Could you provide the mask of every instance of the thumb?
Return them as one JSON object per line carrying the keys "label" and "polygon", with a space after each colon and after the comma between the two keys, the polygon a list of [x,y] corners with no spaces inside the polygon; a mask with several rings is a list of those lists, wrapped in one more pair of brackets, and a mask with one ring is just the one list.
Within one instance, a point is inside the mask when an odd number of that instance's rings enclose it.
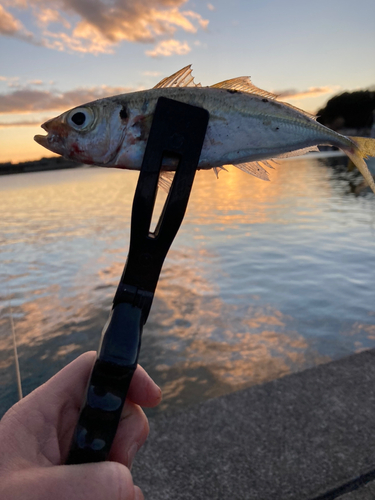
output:
{"label": "thumb", "polygon": [[133,484],[131,473],[125,466],[116,462],[102,462],[89,464],[71,465],[65,465],[49,467],[42,467],[23,470],[21,475],[18,470],[13,482],[10,476],[5,485],[5,491],[0,487],[1,496],[3,500],[23,499],[34,500],[45,500],[49,499],[58,500],[80,500],[84,499],[97,500],[109,499],[114,500],[144,500],[141,490]]}

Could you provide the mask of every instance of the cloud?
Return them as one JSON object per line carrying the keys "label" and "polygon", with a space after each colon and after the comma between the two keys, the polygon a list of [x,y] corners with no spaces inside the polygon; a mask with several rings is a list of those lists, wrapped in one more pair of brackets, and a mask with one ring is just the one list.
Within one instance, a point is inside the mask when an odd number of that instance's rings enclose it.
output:
{"label": "cloud", "polygon": [[5,82],[9,88],[14,88],[19,86],[19,77],[12,77],[0,76],[0,82]]}
{"label": "cloud", "polygon": [[208,2],[207,7],[210,11],[214,11],[216,10],[214,6],[210,3],[209,4]]}
{"label": "cloud", "polygon": [[[201,15],[192,11],[184,11],[183,14],[197,21],[201,28],[205,30],[207,29],[209,22],[208,20],[203,19]],[[192,31],[195,33],[197,30]]]}
{"label": "cloud", "polygon": [[0,122],[0,128],[18,127],[33,126],[38,126],[42,123],[48,119],[47,117],[45,120],[28,120],[9,122]]}
{"label": "cloud", "polygon": [[170,56],[175,54],[179,55],[188,54],[191,50],[190,46],[185,42],[182,43],[173,39],[169,40],[165,40],[157,44],[153,50],[146,51],[146,55],[151,57]]}
{"label": "cloud", "polygon": [[55,33],[47,30],[43,31],[46,38],[43,41],[43,45],[48,48],[60,51],[65,51],[83,53],[91,53],[95,54],[104,53],[112,53],[113,49],[112,48],[113,44],[107,40],[104,39],[93,30],[86,29],[83,37],[83,32],[81,38],[78,33],[73,33],[73,37],[63,32]]}
{"label": "cloud", "polygon": [[285,90],[280,92],[274,92],[280,100],[287,100],[302,99],[316,97],[321,96],[325,94],[335,93],[342,88],[338,85],[334,85],[336,86],[332,86],[310,87],[309,89],[302,91],[298,91],[294,89]]}
{"label": "cloud", "polygon": [[0,81],[8,82],[13,80],[18,79],[14,77],[12,78],[10,77],[0,76]]}
{"label": "cloud", "polygon": [[6,11],[2,5],[0,5],[0,33],[4,35],[13,35],[20,31],[23,28],[22,23],[12,16],[12,14]]}
{"label": "cloud", "polygon": [[139,0],[132,2],[125,0],[89,0],[30,0],[26,3],[22,0],[3,0],[13,10],[26,9],[31,13],[35,21],[38,34],[32,34],[26,31],[20,22],[14,15],[2,8],[3,15],[0,19],[0,33],[21,38],[55,50],[66,50],[74,52],[89,52],[97,54],[103,52],[113,52],[115,46],[124,41],[157,44],[155,48],[146,52],[153,57],[155,51],[164,56],[175,54],[186,53],[187,42],[179,43],[186,49],[165,50],[158,48],[161,42],[170,43],[177,30],[195,34],[200,29],[206,29],[209,22],[198,13],[191,10],[180,10],[186,0]]}
{"label": "cloud", "polygon": [[10,36],[35,44],[39,44],[39,42],[35,39],[34,35],[25,28],[21,22],[17,19],[8,11],[0,4],[0,35]]}
{"label": "cloud", "polygon": [[62,93],[56,92],[39,90],[28,88],[19,89],[7,94],[0,94],[0,114],[9,114],[16,113],[21,114],[51,110],[67,110],[71,108],[97,99],[128,92],[134,89],[122,87],[99,86],[101,87],[80,88]]}
{"label": "cloud", "polygon": [[[21,88],[22,86],[21,82],[19,77],[10,77],[0,76],[0,82],[4,82],[6,83],[8,88]],[[41,80],[37,79],[33,80],[26,81],[26,85],[31,86],[43,86],[44,84],[45,83]],[[25,86],[25,84],[22,85]]]}
{"label": "cloud", "polygon": [[[128,87],[115,87],[103,85],[102,86],[78,88],[69,91],[61,92],[57,90],[45,90],[41,87],[46,84],[40,80],[33,80],[23,87],[18,86],[10,91],[4,93],[0,93],[0,114],[24,114],[47,111],[64,111],[76,106],[98,99],[115,95],[134,91],[136,89]],[[336,92],[342,87],[338,86],[323,86],[321,87],[313,87],[304,91],[298,91],[291,89],[278,92],[275,92],[280,100],[288,100],[308,98]],[[166,55],[186,53],[190,50],[189,45],[173,40],[164,41],[159,43],[150,55],[157,57],[161,55]],[[17,85],[17,78],[11,77],[0,76],[0,81],[7,82],[10,87]],[[142,74],[149,76],[159,76],[159,72],[155,71],[147,71]]]}
{"label": "cloud", "polygon": [[42,27],[47,26],[52,23],[59,23],[63,25],[67,29],[71,28],[71,23],[66,19],[63,16],[58,10],[54,10],[46,7],[37,13],[36,17],[38,24]]}

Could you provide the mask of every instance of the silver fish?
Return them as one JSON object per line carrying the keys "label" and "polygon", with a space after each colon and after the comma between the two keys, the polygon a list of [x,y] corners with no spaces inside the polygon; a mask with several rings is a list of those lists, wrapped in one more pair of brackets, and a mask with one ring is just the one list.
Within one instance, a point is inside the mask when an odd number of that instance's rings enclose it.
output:
{"label": "silver fish", "polygon": [[[67,158],[86,164],[139,170],[141,165],[157,100],[161,96],[208,109],[209,121],[198,169],[214,169],[215,173],[226,164],[231,164],[257,177],[268,180],[267,166],[272,166],[267,160],[301,155],[309,151],[317,151],[317,145],[336,146],[348,156],[360,171],[375,194],[374,180],[364,160],[369,156],[375,156],[375,139],[344,136],[318,123],[314,116],[288,104],[277,100],[277,96],[254,86],[247,76],[224,81],[205,88],[194,82],[190,65],[162,80],[153,89],[114,96],[97,100],[72,109],[44,123],[41,127],[47,132],[47,136],[35,135],[35,141],[50,150]],[[176,169],[173,163],[163,165],[164,171]],[[167,173],[163,182],[169,182]]]}

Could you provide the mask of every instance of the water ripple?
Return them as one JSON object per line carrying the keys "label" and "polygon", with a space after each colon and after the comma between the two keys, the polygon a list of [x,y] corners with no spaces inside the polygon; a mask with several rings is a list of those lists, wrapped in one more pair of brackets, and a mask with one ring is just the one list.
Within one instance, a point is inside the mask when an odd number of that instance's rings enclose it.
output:
{"label": "water ripple", "polygon": [[[271,174],[271,182],[264,182],[233,169],[216,180],[211,172],[198,172],[185,219],[165,263],[150,316],[144,330],[141,361],[165,392],[161,409],[187,405],[375,346],[375,308],[374,304],[375,260],[375,198],[362,184],[361,178],[346,170],[344,157],[320,159],[309,157],[281,163]],[[107,318],[112,298],[125,261],[129,242],[131,204],[137,177],[137,173],[102,169],[79,169],[2,177],[0,188],[0,335],[1,414],[17,400],[9,317],[12,308],[18,341],[24,392],[30,391],[83,351],[97,348],[101,330]]]}

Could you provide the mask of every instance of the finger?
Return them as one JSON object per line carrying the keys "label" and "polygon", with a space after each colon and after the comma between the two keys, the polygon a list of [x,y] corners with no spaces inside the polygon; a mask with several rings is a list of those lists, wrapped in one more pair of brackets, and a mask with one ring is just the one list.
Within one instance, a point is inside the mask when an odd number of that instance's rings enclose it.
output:
{"label": "finger", "polygon": [[144,500],[144,496],[141,490],[138,486],[137,486],[134,487],[135,491],[135,500]]}
{"label": "finger", "polygon": [[149,427],[147,418],[140,406],[136,405],[128,400],[125,405],[112,447],[110,452],[109,459],[120,463],[130,468],[137,452],[147,439],[149,432]]}
{"label": "finger", "polygon": [[[90,351],[83,354],[70,363],[61,370],[44,384],[38,388],[27,397],[31,397],[41,399],[48,402],[46,410],[58,412],[61,406],[67,403],[76,409],[80,407],[90,374],[95,361],[96,355],[95,351]],[[66,406],[64,409],[67,410]]]}
{"label": "finger", "polygon": [[[61,455],[64,460],[67,455],[83,398],[92,364],[95,360],[95,353],[86,353],[65,368],[50,380],[52,389],[52,383],[58,387],[54,394],[58,394],[60,398],[65,399],[64,405],[61,400],[54,403],[60,406],[60,412],[58,433]],[[129,418],[130,431],[125,442],[125,448],[121,454],[121,461],[117,458],[110,458],[126,465],[129,465],[128,455],[132,458],[148,436],[148,424],[147,419],[142,411],[135,408],[138,404],[151,407],[157,405],[161,399],[161,390],[153,381],[142,367],[138,365],[129,388],[128,397],[121,417]],[[78,378],[80,395],[76,396],[76,389],[72,396],[72,400],[69,402],[70,391],[76,382],[74,377]],[[131,398],[137,405],[129,404]],[[83,378],[84,384],[80,383]],[[137,418],[141,419],[137,423]]]}
{"label": "finger", "polygon": [[35,463],[43,458],[37,448],[39,447],[46,451],[45,455],[46,463],[60,464],[59,442],[63,441],[62,437],[67,436],[66,440],[70,442],[71,436],[77,420],[80,406],[92,365],[95,359],[95,352],[89,352],[79,357],[47,382],[24,398],[10,409],[1,421],[1,428],[5,433],[3,440],[9,440],[9,448],[16,454],[22,453],[25,458]]}
{"label": "finger", "polygon": [[[77,412],[82,402],[82,399],[92,367],[95,361],[96,353],[92,351],[83,354],[64,368],[42,386],[32,393],[33,397],[41,395],[44,401],[48,400],[52,409],[55,404],[55,409],[63,404],[66,405],[66,401],[69,400],[70,404]],[[127,397],[133,402],[142,406],[151,407],[155,406],[161,401],[161,390],[142,367],[138,365],[131,382]],[[64,407],[65,412],[68,409]]]}
{"label": "finger", "polygon": [[[64,411],[64,421],[76,420],[87,384],[96,356],[96,352],[92,351],[83,354],[60,371],[48,381],[20,402],[24,405],[32,398],[40,401],[42,405],[44,415],[51,421],[55,421],[59,417],[62,407]],[[157,405],[161,399],[161,391],[142,367],[138,365],[131,382],[128,393],[128,398],[135,403],[143,406],[152,407]]]}
{"label": "finger", "polygon": [[[78,418],[79,413],[86,390],[89,377],[96,358],[96,353],[92,351],[83,354],[60,371],[42,386],[35,391],[35,395],[40,412],[45,420],[55,425],[61,453],[65,455],[71,442],[72,437]],[[58,463],[55,458],[52,463]]]}
{"label": "finger", "polygon": [[115,500],[132,500],[143,499],[139,494],[139,488],[135,489],[130,472],[127,468],[116,462],[101,462],[88,464],[41,468],[25,469],[22,474],[12,475],[0,486],[1,498],[7,500],[26,498],[30,500],[45,498],[57,500],[79,500],[83,499],[98,500],[108,499]]}
{"label": "finger", "polygon": [[139,364],[134,374],[130,385],[127,396],[131,401],[141,406],[148,407],[152,407],[156,406],[160,403],[162,396],[161,389],[157,385],[142,367]]}
{"label": "finger", "polygon": [[[79,411],[93,364],[96,356],[96,352],[89,352],[82,355],[59,372],[47,382],[13,407],[13,414],[17,415],[17,420],[22,420],[23,428],[27,429],[27,436],[20,436],[21,440],[31,436],[38,441],[41,447],[49,451],[46,457],[50,463],[56,464],[60,463],[60,452],[63,458],[68,452],[73,432],[77,422]],[[129,391],[129,398],[135,402],[147,406],[155,406],[161,400],[161,392],[158,387],[141,367],[137,367]],[[51,447],[51,442],[55,440],[56,436],[58,441],[55,446]],[[142,416],[141,427],[145,428],[144,420]],[[49,422],[48,433],[44,422]],[[131,436],[135,436],[137,432],[133,429]],[[138,441],[142,444],[144,439],[141,437]],[[128,463],[123,459],[121,463]],[[48,447],[43,444],[49,443]]]}

